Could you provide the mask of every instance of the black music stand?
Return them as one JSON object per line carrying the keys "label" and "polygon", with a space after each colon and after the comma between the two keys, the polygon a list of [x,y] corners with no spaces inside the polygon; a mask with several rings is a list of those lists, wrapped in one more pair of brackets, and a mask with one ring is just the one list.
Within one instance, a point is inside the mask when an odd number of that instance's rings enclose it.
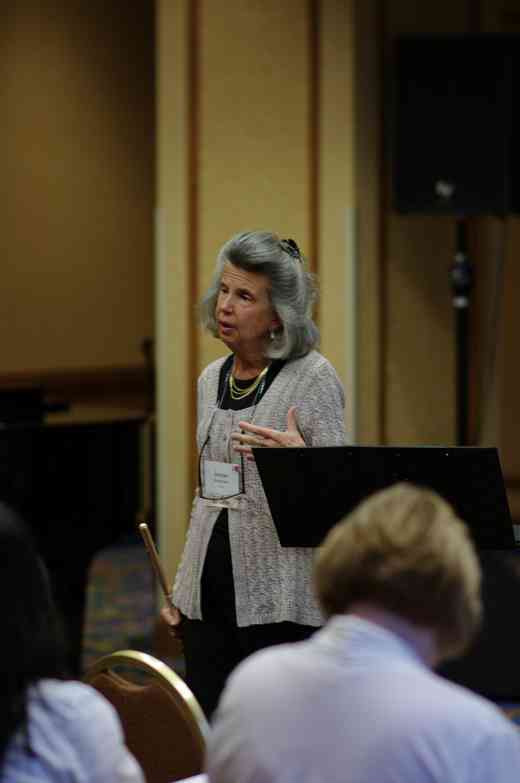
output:
{"label": "black music stand", "polygon": [[276,449],[255,449],[254,454],[282,546],[318,546],[331,527],[368,495],[398,481],[408,481],[433,489],[450,502],[468,525],[479,552],[483,575],[484,624],[470,651],[463,657],[442,665],[440,674],[498,702],[520,702],[520,676],[518,672],[520,637],[511,632],[515,622],[514,613],[520,590],[518,547],[516,553],[512,524],[497,450],[493,448],[463,447],[378,447],[355,446],[347,447]]}
{"label": "black music stand", "polygon": [[477,447],[405,446],[348,446],[343,447],[292,448],[288,449],[270,448],[253,450],[255,458],[281,545],[285,547],[318,547],[329,529],[367,496],[397,482],[406,481],[432,489],[451,503],[470,529],[476,547],[481,550],[508,550],[517,548],[497,449]]}

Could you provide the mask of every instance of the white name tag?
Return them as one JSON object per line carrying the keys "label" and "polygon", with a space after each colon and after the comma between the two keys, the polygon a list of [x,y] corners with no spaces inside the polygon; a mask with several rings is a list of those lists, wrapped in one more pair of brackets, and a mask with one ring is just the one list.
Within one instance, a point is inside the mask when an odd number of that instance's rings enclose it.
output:
{"label": "white name tag", "polygon": [[237,464],[233,464],[215,461],[203,460],[203,483],[202,492],[203,496],[211,498],[224,498],[241,493],[240,478],[240,473],[241,467]]}

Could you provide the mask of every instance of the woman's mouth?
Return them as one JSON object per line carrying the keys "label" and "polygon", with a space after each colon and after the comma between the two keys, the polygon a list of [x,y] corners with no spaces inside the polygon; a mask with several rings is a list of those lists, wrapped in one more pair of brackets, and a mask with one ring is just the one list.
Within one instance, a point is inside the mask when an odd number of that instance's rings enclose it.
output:
{"label": "woman's mouth", "polygon": [[234,328],[231,324],[227,323],[228,322],[219,321],[218,325],[221,332],[225,334],[229,334]]}

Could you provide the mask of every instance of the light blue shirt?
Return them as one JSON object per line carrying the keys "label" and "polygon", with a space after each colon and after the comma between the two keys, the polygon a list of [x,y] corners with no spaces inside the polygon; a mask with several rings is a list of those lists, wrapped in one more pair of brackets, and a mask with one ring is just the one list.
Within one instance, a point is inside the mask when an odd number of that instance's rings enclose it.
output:
{"label": "light blue shirt", "polygon": [[27,731],[19,731],[9,744],[4,762],[0,772],[0,783],[144,783],[143,775],[134,758],[126,748],[118,718],[112,706],[92,688],[79,682],[62,682],[54,680],[43,680],[29,691]]}
{"label": "light blue shirt", "polygon": [[337,616],[306,642],[270,648],[248,658],[232,673],[215,716],[208,753],[207,765],[210,783],[412,783],[515,783],[520,780],[520,733],[495,706],[475,694],[436,675],[424,665],[408,642],[375,624],[353,616]]}

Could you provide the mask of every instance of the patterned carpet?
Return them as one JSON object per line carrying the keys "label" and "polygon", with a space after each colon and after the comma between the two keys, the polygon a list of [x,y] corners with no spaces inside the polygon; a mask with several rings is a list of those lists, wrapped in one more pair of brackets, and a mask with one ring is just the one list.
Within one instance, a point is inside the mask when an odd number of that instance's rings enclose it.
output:
{"label": "patterned carpet", "polygon": [[[90,571],[86,605],[82,665],[84,671],[101,656],[119,650],[129,648],[148,652],[165,661],[183,677],[184,671],[184,662],[179,644],[172,641],[157,623],[158,613],[158,601],[154,576],[144,547],[140,539],[102,550],[93,561]],[[505,713],[520,727],[520,704],[499,704]]]}
{"label": "patterned carpet", "polygon": [[157,623],[158,613],[158,601],[154,577],[146,551],[140,538],[101,550],[94,559],[90,569],[87,589],[82,658],[83,672],[103,655],[123,649],[134,649],[154,654],[173,666],[178,673],[182,674],[184,668],[180,650],[161,633]]}

